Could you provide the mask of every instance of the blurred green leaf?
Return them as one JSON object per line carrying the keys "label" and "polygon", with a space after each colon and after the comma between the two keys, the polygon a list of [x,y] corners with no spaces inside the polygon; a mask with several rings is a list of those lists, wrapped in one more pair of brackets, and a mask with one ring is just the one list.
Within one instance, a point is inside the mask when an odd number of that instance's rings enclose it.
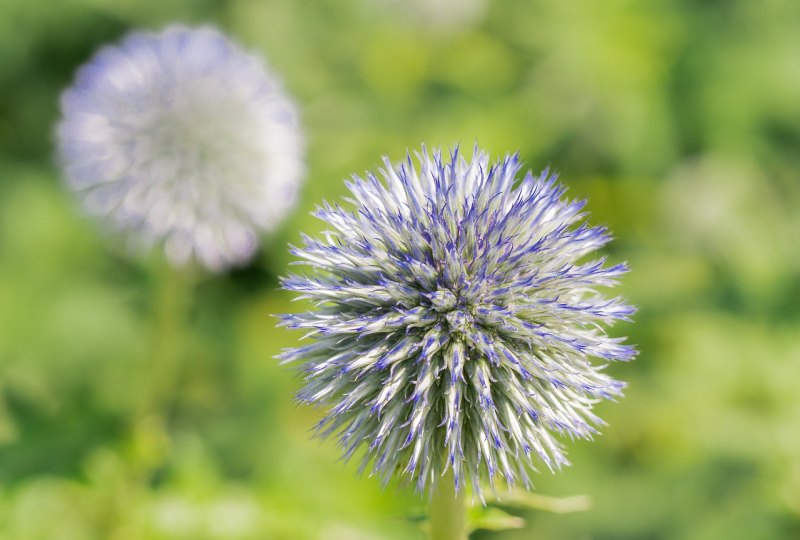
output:
{"label": "blurred green leaf", "polygon": [[543,495],[536,492],[532,492],[519,488],[513,488],[506,492],[486,498],[487,504],[498,504],[504,506],[529,509],[562,514],[587,511],[592,508],[592,501],[590,497],[583,495],[559,498]]}
{"label": "blurred green leaf", "polygon": [[489,506],[487,507],[474,507],[469,510],[467,517],[467,530],[471,532],[479,530],[496,531],[504,531],[514,529],[520,529],[525,527],[525,519],[514,516],[496,507]]}

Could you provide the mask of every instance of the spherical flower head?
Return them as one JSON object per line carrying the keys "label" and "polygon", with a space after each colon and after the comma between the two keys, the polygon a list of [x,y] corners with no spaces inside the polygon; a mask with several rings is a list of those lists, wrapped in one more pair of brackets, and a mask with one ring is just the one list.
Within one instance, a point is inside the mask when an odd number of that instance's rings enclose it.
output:
{"label": "spherical flower head", "polygon": [[595,402],[619,396],[624,385],[602,372],[608,361],[632,359],[636,352],[603,329],[617,320],[627,320],[634,310],[619,298],[605,299],[596,289],[613,285],[626,268],[624,264],[606,265],[604,256],[593,260],[591,254],[610,240],[606,229],[585,223],[584,202],[565,199],[565,190],[550,173],[520,176],[518,156],[510,156],[490,166],[488,156],[477,149],[469,161],[453,151],[448,159],[422,149],[416,166],[411,158],[397,166],[386,160],[384,169],[348,183],[354,211],[326,204],[315,212],[330,227],[322,241],[304,237],[305,246],[292,250],[313,272],[285,278],[282,286],[315,303],[315,310],[283,317],[283,325],[306,330],[313,343],[284,352],[285,361],[303,361],[306,384],[299,399],[330,407],[319,428],[323,435],[336,434],[347,457],[366,446],[362,464],[387,480],[396,473],[412,476],[420,490],[452,467],[457,490],[469,480],[479,495],[481,481],[530,484],[528,470],[540,462],[552,470],[567,463],[560,441],[564,436],[591,438],[602,421],[591,412]]}
{"label": "spherical flower head", "polygon": [[160,33],[135,32],[126,36],[118,46],[106,47],[78,71],[74,85],[65,91],[61,101],[63,117],[57,131],[61,162],[69,187],[76,192],[87,212],[103,217],[112,229],[126,231],[140,244],[149,245],[163,241],[169,259],[178,266],[194,258],[212,271],[245,263],[257,249],[259,232],[272,230],[292,208],[304,168],[302,160],[303,146],[295,107],[259,58],[242,50],[214,28],[193,29],[172,25]]}

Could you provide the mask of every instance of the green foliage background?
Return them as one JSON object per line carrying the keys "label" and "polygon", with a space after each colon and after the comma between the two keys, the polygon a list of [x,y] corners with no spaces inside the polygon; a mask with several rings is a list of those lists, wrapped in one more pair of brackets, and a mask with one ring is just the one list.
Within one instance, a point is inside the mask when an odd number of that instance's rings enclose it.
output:
{"label": "green foliage background", "polygon": [[[290,259],[285,244],[322,228],[308,213],[318,201],[341,197],[345,177],[376,166],[382,153],[396,160],[425,141],[429,146],[479,143],[496,154],[518,150],[530,168],[556,167],[573,196],[589,197],[594,223],[609,223],[617,238],[608,251],[613,260],[628,260],[633,268],[621,290],[640,309],[636,324],[619,326],[642,350],[637,362],[610,368],[631,386],[624,400],[598,407],[609,425],[595,442],[570,443],[573,467],[557,475],[538,475],[537,489],[546,495],[591,495],[593,509],[569,516],[527,511],[528,529],[501,533],[477,532],[475,539],[800,539],[800,133],[800,4],[795,0],[557,0],[497,0],[472,15],[459,16],[467,0],[426,8],[424,0],[0,0],[0,540],[80,540],[421,539],[416,522],[425,502],[403,485],[381,490],[374,478],[357,478],[354,464],[341,465],[335,445],[308,438],[319,412],[291,403],[299,382],[271,358],[298,337],[275,329],[271,314],[298,309],[276,286]],[[79,212],[54,167],[52,136],[60,92],[96,48],[137,27],[157,28],[173,22],[218,24],[250,49],[262,51],[299,103],[308,140],[308,176],[297,212],[269,239],[252,266],[226,275],[195,275],[192,293],[174,286],[157,257],[136,258]],[[182,324],[169,314],[187,312]]]}

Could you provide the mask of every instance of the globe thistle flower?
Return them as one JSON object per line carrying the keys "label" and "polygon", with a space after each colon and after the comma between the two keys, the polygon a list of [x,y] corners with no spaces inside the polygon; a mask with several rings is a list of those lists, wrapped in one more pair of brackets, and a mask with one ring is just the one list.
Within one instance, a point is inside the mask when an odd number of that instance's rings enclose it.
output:
{"label": "globe thistle flower", "polygon": [[213,271],[246,262],[256,250],[258,232],[272,230],[292,208],[303,171],[302,146],[296,111],[273,73],[267,71],[259,58],[245,52],[214,28],[192,29],[173,25],[160,33],[135,32],[125,37],[118,46],[106,47],[78,71],[74,85],[65,91],[61,100],[63,117],[57,131],[61,162],[69,187],[76,192],[87,212],[103,217],[111,228],[129,232],[134,239],[147,246],[163,240],[169,260],[179,265],[193,258]]}
{"label": "globe thistle flower", "polygon": [[419,490],[452,467],[457,490],[469,480],[480,495],[480,480],[501,477],[509,485],[519,482],[530,488],[529,470],[539,461],[552,470],[567,464],[560,438],[591,438],[603,422],[591,412],[596,401],[619,396],[624,385],[602,371],[609,361],[630,360],[636,351],[605,332],[604,327],[635,312],[619,298],[603,298],[596,288],[614,285],[627,268],[624,264],[606,265],[605,258],[585,259],[611,239],[606,229],[585,223],[584,201],[567,200],[553,173],[518,175],[521,165],[516,154],[490,165],[487,155],[477,149],[469,161],[453,150],[448,160],[423,148],[416,167],[411,157],[397,166],[385,160],[385,168],[347,183],[355,210],[325,204],[314,213],[330,227],[321,240],[303,236],[304,246],[292,250],[313,272],[284,278],[283,287],[316,304],[310,312],[283,316],[282,325],[307,331],[313,342],[284,352],[285,361],[304,361],[305,386],[298,397],[302,402],[326,405],[330,409],[318,427],[323,436],[336,434],[347,458],[366,447],[362,464],[387,480],[396,472],[413,477]]}

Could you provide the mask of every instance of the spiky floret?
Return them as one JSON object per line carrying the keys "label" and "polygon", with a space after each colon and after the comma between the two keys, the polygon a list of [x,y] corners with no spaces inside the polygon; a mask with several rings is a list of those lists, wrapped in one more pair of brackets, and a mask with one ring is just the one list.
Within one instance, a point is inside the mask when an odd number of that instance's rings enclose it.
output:
{"label": "spiky floret", "polygon": [[77,72],[75,83],[63,93],[61,101],[63,116],[57,130],[60,160],[67,182],[88,212],[101,217],[111,229],[125,231],[136,244],[150,245],[163,241],[169,260],[179,265],[192,258],[214,271],[247,262],[258,246],[258,233],[274,229],[294,205],[303,170],[303,143],[295,106],[284,92],[276,74],[266,68],[261,58],[246,52],[217,29],[171,26],[158,33],[133,31],[117,45],[104,48]]}
{"label": "spiky floret", "polygon": [[591,438],[602,421],[591,412],[596,401],[619,396],[624,385],[602,372],[607,361],[632,359],[636,350],[605,334],[604,326],[628,318],[635,310],[619,298],[605,299],[595,289],[612,285],[627,270],[625,264],[605,265],[605,257],[584,260],[611,239],[605,228],[585,223],[584,202],[565,199],[565,190],[551,173],[519,175],[521,164],[515,154],[493,164],[478,147],[469,161],[453,150],[448,160],[423,148],[416,167],[411,157],[397,166],[385,159],[385,168],[348,183],[354,211],[325,204],[314,213],[331,227],[322,241],[303,236],[304,246],[291,251],[313,270],[310,275],[294,275],[283,279],[283,287],[315,303],[313,311],[282,316],[285,327],[306,330],[313,343],[285,351],[283,360],[304,362],[305,385],[298,399],[331,407],[318,427],[323,436],[336,434],[347,458],[366,446],[362,466],[388,479],[396,472],[415,478],[419,491],[452,466],[458,490],[469,480],[479,494],[481,480],[502,477],[509,485],[519,481],[530,488],[529,471],[536,455],[551,471],[567,463],[558,436]]}

